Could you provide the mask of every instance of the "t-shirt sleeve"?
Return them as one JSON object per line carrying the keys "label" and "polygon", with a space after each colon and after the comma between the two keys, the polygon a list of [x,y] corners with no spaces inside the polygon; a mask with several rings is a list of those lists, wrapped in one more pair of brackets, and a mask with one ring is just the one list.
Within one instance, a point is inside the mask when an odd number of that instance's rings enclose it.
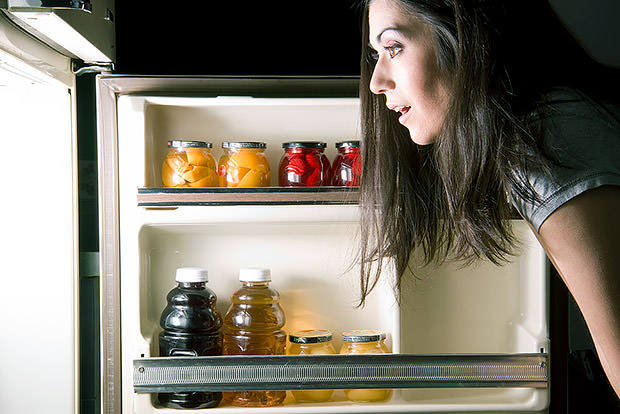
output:
{"label": "t-shirt sleeve", "polygon": [[568,201],[588,190],[607,185],[620,185],[620,108],[616,106],[600,105],[574,92],[563,92],[555,95],[550,101],[547,114],[543,120],[543,144],[549,163],[549,169],[531,168],[526,177],[540,198],[534,203],[520,199],[513,200],[513,204],[537,231],[542,224],[555,210]]}

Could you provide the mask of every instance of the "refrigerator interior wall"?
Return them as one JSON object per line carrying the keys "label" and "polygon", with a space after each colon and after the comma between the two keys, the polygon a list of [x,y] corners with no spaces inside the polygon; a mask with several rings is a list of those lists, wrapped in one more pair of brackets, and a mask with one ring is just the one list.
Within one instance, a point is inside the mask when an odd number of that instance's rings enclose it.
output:
{"label": "refrigerator interior wall", "polygon": [[[68,413],[77,411],[77,315],[76,308],[77,286],[77,256],[76,151],[73,130],[74,123],[71,73],[63,70],[69,67],[69,61],[18,31],[2,17],[0,23],[0,134],[4,156],[0,168],[0,173],[4,179],[0,212],[2,227],[0,239],[2,246],[0,280],[3,286],[0,290],[0,301],[3,307],[0,323],[4,330],[0,347],[0,413]],[[30,59],[44,66],[45,70],[39,70]]]}
{"label": "refrigerator interior wall", "polygon": [[[269,99],[245,97],[195,98],[125,95],[118,98],[118,160],[120,227],[120,288],[122,363],[122,408],[125,413],[177,412],[158,407],[151,395],[132,393],[132,363],[135,358],[158,355],[159,316],[165,305],[165,295],[174,285],[174,270],[181,266],[201,266],[209,269],[210,287],[217,293],[220,312],[225,313],[232,293],[238,287],[237,270],[244,266],[264,266],[272,269],[273,285],[280,292],[287,317],[286,332],[310,328],[332,329],[339,347],[341,331],[354,328],[378,328],[387,332],[392,351],[406,353],[510,353],[547,351],[546,273],[544,256],[522,222],[516,222],[524,243],[522,256],[503,268],[485,264],[465,269],[445,265],[414,286],[406,286],[401,306],[397,305],[388,283],[380,284],[364,308],[356,308],[358,268],[350,266],[357,250],[359,209],[353,205],[284,206],[183,206],[175,208],[145,208],[137,206],[137,188],[161,186],[160,169],[167,149],[166,142],[171,139],[200,139],[213,142],[215,158],[219,158],[221,141],[265,140],[272,171],[272,184],[277,185],[277,167],[282,153],[281,142],[296,140],[318,140],[327,142],[330,160],[335,155],[334,142],[358,137],[358,100],[353,98],[279,98]],[[537,412],[548,406],[547,389],[440,389],[397,391],[391,401],[377,405],[348,404],[342,391],[337,391],[333,402],[318,404],[295,404],[291,397],[273,412],[445,412],[464,411]],[[224,406],[208,412],[253,412]]]}

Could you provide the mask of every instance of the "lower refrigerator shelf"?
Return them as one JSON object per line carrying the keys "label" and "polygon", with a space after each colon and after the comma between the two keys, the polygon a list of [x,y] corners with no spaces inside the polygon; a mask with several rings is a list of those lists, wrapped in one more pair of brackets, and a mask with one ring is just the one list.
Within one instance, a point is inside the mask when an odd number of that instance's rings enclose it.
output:
{"label": "lower refrigerator shelf", "polygon": [[363,355],[250,356],[178,357],[159,357],[134,359],[134,393],[198,391],[260,390],[331,389],[360,388],[424,388],[507,387],[546,388],[548,384],[548,354],[508,354],[419,355],[415,354]]}

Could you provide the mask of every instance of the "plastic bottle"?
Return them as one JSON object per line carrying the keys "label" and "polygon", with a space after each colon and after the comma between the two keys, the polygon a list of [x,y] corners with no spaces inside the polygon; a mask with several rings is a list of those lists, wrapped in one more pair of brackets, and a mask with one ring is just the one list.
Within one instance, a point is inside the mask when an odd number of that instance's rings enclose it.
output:
{"label": "plastic bottle", "polygon": [[[177,268],[175,279],[178,285],[167,294],[167,305],[161,314],[160,325],[163,330],[159,335],[160,356],[202,356],[221,355],[221,339],[219,331],[222,325],[222,319],[215,306],[217,299],[215,293],[206,286],[208,279],[208,273],[205,269],[190,267]],[[217,406],[222,398],[221,392],[196,392],[159,393],[158,398],[161,405],[172,408],[208,408]]]}
{"label": "plastic bottle", "polygon": [[[285,315],[279,303],[280,297],[278,292],[269,286],[271,279],[270,270],[261,268],[242,268],[239,273],[239,277],[242,287],[232,294],[230,306],[224,318],[223,341],[223,355],[284,355],[286,350],[286,333],[281,329],[285,323]],[[286,396],[286,391],[243,391],[223,392],[223,399],[236,406],[265,407],[278,405],[282,403]]]}

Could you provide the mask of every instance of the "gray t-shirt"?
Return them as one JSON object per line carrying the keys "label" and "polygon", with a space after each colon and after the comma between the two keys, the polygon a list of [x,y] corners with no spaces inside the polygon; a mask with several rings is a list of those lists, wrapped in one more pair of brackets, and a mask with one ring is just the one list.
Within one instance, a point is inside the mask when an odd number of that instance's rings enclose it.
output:
{"label": "gray t-shirt", "polygon": [[586,96],[576,91],[565,89],[559,89],[548,95],[546,115],[543,119],[543,143],[546,154],[550,161],[550,171],[547,173],[540,169],[529,170],[527,179],[539,195],[540,202],[532,203],[515,197],[512,202],[522,215],[537,231],[548,216],[563,204],[587,190],[606,185],[620,185],[620,105],[614,104],[602,105],[593,101]]}

